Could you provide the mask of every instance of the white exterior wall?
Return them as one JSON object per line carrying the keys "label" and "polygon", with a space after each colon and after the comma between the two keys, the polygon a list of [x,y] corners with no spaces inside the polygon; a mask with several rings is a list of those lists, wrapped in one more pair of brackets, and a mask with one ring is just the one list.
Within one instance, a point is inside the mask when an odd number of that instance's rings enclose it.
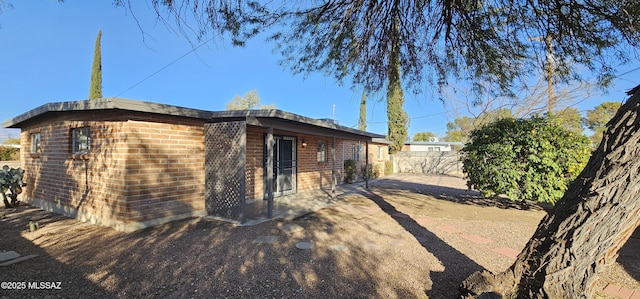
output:
{"label": "white exterior wall", "polygon": [[411,144],[409,147],[409,151],[413,152],[432,151],[438,151],[438,150],[434,149],[435,148],[439,148],[439,150],[440,151],[450,151],[452,150],[450,145],[434,144]]}

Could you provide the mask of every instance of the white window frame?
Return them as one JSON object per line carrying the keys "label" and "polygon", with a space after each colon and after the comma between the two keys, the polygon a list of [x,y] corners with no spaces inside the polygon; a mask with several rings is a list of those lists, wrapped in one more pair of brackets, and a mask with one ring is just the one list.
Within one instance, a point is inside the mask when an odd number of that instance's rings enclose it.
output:
{"label": "white window frame", "polygon": [[73,154],[85,154],[89,152],[91,144],[91,138],[90,136],[91,132],[89,127],[80,127],[76,128],[73,128],[71,133],[72,139],[72,146],[71,150]]}
{"label": "white window frame", "polygon": [[35,132],[37,133],[31,133],[30,136],[31,143],[30,146],[30,153],[40,153],[42,152],[41,143],[41,133],[39,132]]}

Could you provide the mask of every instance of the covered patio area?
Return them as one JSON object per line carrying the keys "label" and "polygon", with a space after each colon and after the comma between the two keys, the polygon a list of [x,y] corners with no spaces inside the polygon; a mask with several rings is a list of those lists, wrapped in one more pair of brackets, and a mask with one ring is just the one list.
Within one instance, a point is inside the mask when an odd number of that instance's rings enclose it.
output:
{"label": "covered patio area", "polygon": [[365,186],[365,182],[359,182],[361,183],[338,185],[335,190],[335,197],[331,197],[331,188],[323,188],[315,190],[304,191],[294,194],[277,197],[273,200],[272,217],[268,218],[268,200],[262,200],[246,201],[246,215],[244,223],[236,219],[216,216],[207,216],[207,218],[219,220],[238,224],[244,226],[250,226],[259,224],[274,219],[284,219],[291,220],[343,201],[344,196],[360,192]]}

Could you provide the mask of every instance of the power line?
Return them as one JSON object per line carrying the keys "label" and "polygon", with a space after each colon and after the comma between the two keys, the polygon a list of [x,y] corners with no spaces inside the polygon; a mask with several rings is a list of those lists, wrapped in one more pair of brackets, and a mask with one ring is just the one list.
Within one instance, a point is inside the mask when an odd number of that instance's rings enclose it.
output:
{"label": "power line", "polygon": [[[449,113],[455,111],[455,109],[451,109],[443,112],[438,113],[419,116],[408,118],[411,120],[425,118],[432,117]],[[613,78],[618,78],[627,74],[631,73],[635,71],[640,70],[640,67],[638,67],[620,74],[615,75]],[[588,99],[588,97],[577,102],[567,106],[566,108],[570,107],[574,107]],[[367,122],[367,124],[380,124],[389,123],[386,121],[379,121],[375,122]],[[579,112],[583,112],[588,110],[583,110]],[[351,127],[354,127],[358,124],[355,125]]]}
{"label": "power line", "polygon": [[[418,116],[409,118],[409,120],[419,119],[424,118],[432,117],[449,113],[449,112],[453,112],[455,110],[449,110],[442,112],[433,114]],[[371,122],[368,121],[367,124],[379,124],[388,123],[387,121],[383,121]]]}
{"label": "power line", "polygon": [[118,97],[124,93],[136,87],[144,82],[162,71],[180,60],[190,54],[194,52],[199,48],[206,44],[214,38],[212,36],[211,38],[205,41],[199,45],[193,48],[189,51],[180,56],[151,74],[135,84],[123,91],[119,93],[115,96],[113,97]]}
{"label": "power line", "polygon": [[621,74],[619,74],[613,77],[615,78],[619,78],[619,77],[630,73],[635,71],[640,70],[640,67],[636,67],[638,68],[633,69]]}

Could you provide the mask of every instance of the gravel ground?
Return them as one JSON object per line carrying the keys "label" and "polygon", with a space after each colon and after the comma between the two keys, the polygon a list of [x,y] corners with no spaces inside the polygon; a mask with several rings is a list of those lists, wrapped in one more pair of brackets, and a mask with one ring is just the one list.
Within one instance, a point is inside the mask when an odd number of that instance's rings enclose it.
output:
{"label": "gravel ground", "polygon": [[[207,219],[187,219],[128,234],[92,225],[26,206],[0,212],[6,214],[0,223],[0,251],[13,250],[23,255],[38,254],[37,258],[0,268],[0,282],[12,282],[19,287],[21,282],[60,282],[60,289],[0,290],[1,298],[126,298],[149,297],[178,298],[281,298],[301,297],[310,298],[455,298],[461,281],[474,271],[485,269],[496,272],[509,268],[514,259],[496,252],[495,248],[510,248],[519,252],[533,233],[539,221],[546,214],[542,208],[532,205],[526,209],[503,200],[481,200],[475,192],[465,190],[464,183],[460,178],[417,175],[395,175],[373,182],[369,191],[343,197],[341,202],[333,206],[291,221],[272,221],[245,227]],[[593,289],[600,290],[609,282],[640,290],[638,255],[640,244],[632,238],[622,250],[617,263],[598,279]],[[278,239],[273,243],[254,243],[259,236],[271,236]],[[27,231],[29,220],[38,222],[40,229],[34,232]],[[298,242],[309,242],[314,246],[310,250],[296,249]],[[485,242],[475,243],[469,240],[470,236],[481,237]],[[602,293],[595,292],[593,297],[606,298]]]}

